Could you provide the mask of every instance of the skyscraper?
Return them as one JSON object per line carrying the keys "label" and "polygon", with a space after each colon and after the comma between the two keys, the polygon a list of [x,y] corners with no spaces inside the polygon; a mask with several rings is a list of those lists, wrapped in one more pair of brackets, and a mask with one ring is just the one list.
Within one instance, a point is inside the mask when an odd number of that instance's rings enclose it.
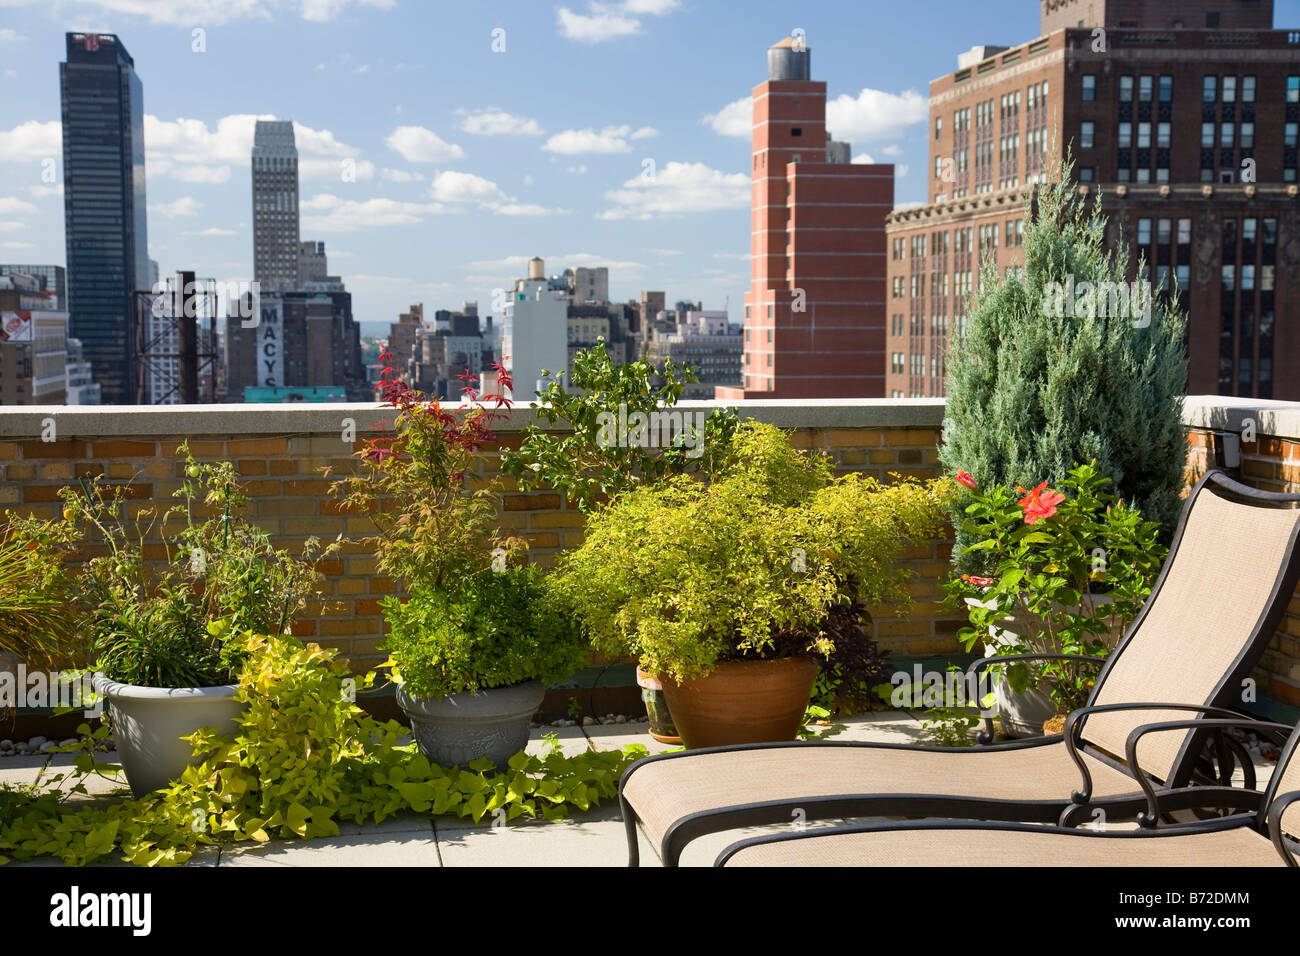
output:
{"label": "skyscraper", "polygon": [[142,84],[134,70],[132,58],[115,34],[67,33],[65,62],[60,64],[68,301],[71,334],[82,341],[85,355],[101,385],[104,404],[120,404],[135,401],[134,294],[149,276],[146,212]]}
{"label": "skyscraper", "polygon": [[885,217],[893,207],[893,166],[840,163],[845,149],[832,141],[826,128],[826,83],[811,80],[810,49],[801,42],[788,37],[768,50],[768,81],[753,89],[751,236],[751,289],[745,296],[744,353],[741,387],[718,387],[718,399],[876,397],[884,395],[885,293]]}
{"label": "skyscraper", "polygon": [[300,254],[298,162],[292,121],[256,121],[255,138],[251,156],[252,173],[254,259],[254,278],[265,291],[288,291],[298,287]]}

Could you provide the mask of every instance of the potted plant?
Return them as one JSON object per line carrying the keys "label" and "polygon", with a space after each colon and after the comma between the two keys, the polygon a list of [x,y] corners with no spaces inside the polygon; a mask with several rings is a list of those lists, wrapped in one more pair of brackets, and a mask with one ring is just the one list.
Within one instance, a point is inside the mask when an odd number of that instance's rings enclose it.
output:
{"label": "potted plant", "polygon": [[589,516],[584,544],[560,557],[556,586],[598,648],[607,655],[631,654],[661,683],[676,726],[688,747],[795,739],[822,659],[833,652],[835,630],[824,625],[836,606],[893,599],[907,605],[906,572],[894,562],[909,541],[933,539],[943,527],[948,481],[884,485],[857,473],[834,477],[829,456],[798,452],[781,429],[753,422],[740,423],[709,482],[682,474],[634,487]]}
{"label": "potted plant", "polygon": [[[407,715],[420,749],[434,763],[463,766],[485,755],[499,768],[527,742],[529,720],[542,702],[545,684],[570,677],[584,662],[587,648],[575,627],[554,604],[542,572],[534,566],[515,566],[526,542],[498,531],[499,484],[479,478],[481,446],[494,438],[489,425],[511,406],[503,395],[481,396],[467,384],[462,405],[450,410],[403,383],[390,368],[382,384],[385,403],[396,410],[390,435],[371,439],[358,451],[359,473],[341,478],[335,486],[349,507],[370,515],[380,532],[367,541],[375,548],[379,569],[401,582],[407,595],[382,602],[389,631],[385,644],[399,705]],[[511,385],[506,370],[495,367],[504,390]]]}
{"label": "potted plant", "polygon": [[51,521],[27,518],[10,518],[0,530],[0,673],[16,674],[19,663],[48,665],[68,661],[76,652],[76,611],[62,562],[62,555],[51,542]]}
{"label": "potted plant", "polygon": [[[83,628],[98,693],[107,698],[114,740],[130,786],[137,795],[152,792],[177,778],[191,759],[190,743],[180,739],[205,726],[233,732],[240,711],[234,678],[242,656],[239,642],[226,642],[225,635],[247,631],[275,635],[285,632],[314,590],[319,576],[311,564],[321,553],[312,539],[301,560],[271,545],[268,534],[239,514],[246,503],[231,463],[198,464],[183,443],[184,481],[174,493],[179,502],[169,507],[130,501],[123,485],[105,486],[99,477],[62,490],[63,520],[44,529],[30,528],[33,538],[68,548],[88,546],[98,553],[82,564],[69,583],[86,613]],[[145,558],[157,530],[164,562],[156,564]]]}
{"label": "potted plant", "polygon": [[[951,605],[967,607],[971,624],[958,632],[967,651],[982,641],[988,654],[1064,654],[1100,657],[1112,650],[1148,597],[1167,549],[1157,541],[1159,526],[1109,492],[1109,481],[1090,463],[1071,468],[1057,492],[1044,482],[1030,490],[983,484],[961,469],[956,480],[970,490],[962,526],[968,543],[962,556],[978,573],[953,574],[945,585]],[[1013,737],[1041,736],[1044,722],[1084,704],[1097,673],[1093,666],[1067,661],[1016,662],[998,670],[995,692],[1003,731]]]}

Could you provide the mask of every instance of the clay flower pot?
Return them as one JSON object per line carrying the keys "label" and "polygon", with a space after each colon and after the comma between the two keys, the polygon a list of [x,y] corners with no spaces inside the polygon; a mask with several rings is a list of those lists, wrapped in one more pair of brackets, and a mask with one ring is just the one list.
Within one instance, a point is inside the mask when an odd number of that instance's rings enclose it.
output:
{"label": "clay flower pot", "polygon": [[722,662],[707,676],[679,683],[664,674],[659,678],[675,724],[687,749],[706,747],[795,740],[801,726],[818,670],[817,661],[809,656],[767,660]]}

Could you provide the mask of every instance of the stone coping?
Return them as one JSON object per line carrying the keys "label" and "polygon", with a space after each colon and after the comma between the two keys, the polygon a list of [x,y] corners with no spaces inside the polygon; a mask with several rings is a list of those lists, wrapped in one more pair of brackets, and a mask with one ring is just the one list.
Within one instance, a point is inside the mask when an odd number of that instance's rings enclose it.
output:
{"label": "stone coping", "polygon": [[[0,408],[0,439],[39,439],[48,419],[54,419],[56,437],[61,440],[120,436],[277,435],[335,434],[344,427],[344,419],[353,418],[359,434],[393,418],[393,410],[374,402],[303,404],[151,406],[13,406]],[[741,415],[786,428],[933,428],[942,425],[945,400],[934,399],[811,399],[723,401],[684,400],[676,406],[680,411],[707,413],[716,407],[735,407]],[[1188,427],[1241,432],[1247,419],[1253,419],[1257,434],[1300,439],[1300,403],[1215,396],[1187,396],[1183,420]],[[527,407],[510,410],[494,429],[504,433],[518,431],[535,420],[533,411]]]}

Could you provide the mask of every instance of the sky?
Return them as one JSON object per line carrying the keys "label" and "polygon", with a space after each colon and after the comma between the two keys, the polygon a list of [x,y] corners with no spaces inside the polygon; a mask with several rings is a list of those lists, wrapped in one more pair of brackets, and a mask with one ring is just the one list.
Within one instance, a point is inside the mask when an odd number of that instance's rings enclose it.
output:
{"label": "sky", "polygon": [[[226,282],[252,278],[250,155],[255,117],[294,120],[300,159],[301,238],[325,241],[331,273],[344,278],[358,321],[389,323],[411,303],[423,302],[428,313],[474,299],[489,313],[494,292],[526,273],[526,259],[540,254],[552,275],[570,266],[608,266],[615,301],[652,289],[740,317],[748,281],[749,91],[766,79],[765,48],[800,29],[812,53],[813,78],[828,83],[828,125],[835,138],[851,141],[854,161],[896,164],[896,205],[925,199],[928,81],[956,68],[956,55],[978,43],[1016,44],[1037,36],[1040,4],[1031,0],[910,4],[872,0],[567,0],[563,3],[419,0],[0,0],[0,262],[64,263],[62,188],[41,175],[50,158],[61,169],[59,73],[66,31],[116,32],[132,56],[144,88],[149,248],[165,275],[185,267]],[[1278,2],[1276,23],[1300,25],[1300,0]]]}

